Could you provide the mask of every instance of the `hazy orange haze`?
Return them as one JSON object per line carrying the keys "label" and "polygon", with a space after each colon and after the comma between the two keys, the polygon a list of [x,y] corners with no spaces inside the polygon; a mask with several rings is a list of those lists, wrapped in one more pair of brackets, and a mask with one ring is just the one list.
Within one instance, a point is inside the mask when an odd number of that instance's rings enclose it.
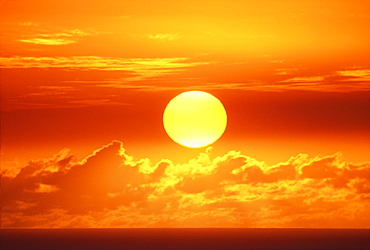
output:
{"label": "hazy orange haze", "polygon": [[[4,1],[0,4],[1,132],[1,227],[311,227],[368,228],[370,224],[369,204],[370,178],[370,91],[370,34],[369,30],[370,8],[368,1],[287,1],[143,1],[59,1]],[[228,124],[224,135],[209,148],[189,149],[176,144],[167,136],[162,123],[163,110],[173,97],[187,90],[201,90],[211,93],[222,101],[228,115]]]}

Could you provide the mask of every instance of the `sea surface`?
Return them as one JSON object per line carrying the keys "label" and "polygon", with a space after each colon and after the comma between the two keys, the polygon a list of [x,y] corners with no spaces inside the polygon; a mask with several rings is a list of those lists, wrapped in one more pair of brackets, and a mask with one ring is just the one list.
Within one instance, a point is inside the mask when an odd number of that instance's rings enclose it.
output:
{"label": "sea surface", "polygon": [[347,250],[370,249],[370,229],[211,229],[209,228],[205,229],[198,228],[194,229],[0,229],[0,250],[40,250],[49,249],[53,250],[88,249],[200,249],[318,249],[334,250],[343,249]]}

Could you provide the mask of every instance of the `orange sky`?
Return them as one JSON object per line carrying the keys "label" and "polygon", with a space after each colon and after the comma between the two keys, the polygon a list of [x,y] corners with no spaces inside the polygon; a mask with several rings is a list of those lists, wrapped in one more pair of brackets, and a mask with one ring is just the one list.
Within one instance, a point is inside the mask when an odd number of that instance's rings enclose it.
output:
{"label": "orange sky", "polygon": [[[369,30],[370,8],[368,1],[236,1],[166,1],[120,1],[116,0],[68,1],[7,1],[0,3],[1,152],[2,184],[2,226],[7,227],[246,227],[370,227],[370,216],[365,208],[369,206],[370,168],[370,92],[370,34]],[[228,116],[228,126],[224,134],[211,148],[189,149],[174,143],[165,133],[162,123],[163,110],[173,97],[186,90],[203,90],[215,95],[225,106]]]}

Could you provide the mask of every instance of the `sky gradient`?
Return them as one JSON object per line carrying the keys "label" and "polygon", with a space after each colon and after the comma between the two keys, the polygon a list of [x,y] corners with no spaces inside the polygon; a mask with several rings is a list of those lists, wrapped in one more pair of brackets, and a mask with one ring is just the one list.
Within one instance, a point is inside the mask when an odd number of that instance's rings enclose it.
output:
{"label": "sky gradient", "polygon": [[[111,0],[103,1],[6,1],[0,3],[1,159],[1,188],[2,227],[310,227],[369,228],[370,156],[370,34],[369,29],[370,3],[361,0],[327,1],[206,1],[125,1]],[[162,116],[166,105],[176,95],[189,90],[205,91],[214,95],[224,104],[228,117],[228,125],[222,137],[210,147],[195,149],[185,148],[173,142],[163,129]]]}

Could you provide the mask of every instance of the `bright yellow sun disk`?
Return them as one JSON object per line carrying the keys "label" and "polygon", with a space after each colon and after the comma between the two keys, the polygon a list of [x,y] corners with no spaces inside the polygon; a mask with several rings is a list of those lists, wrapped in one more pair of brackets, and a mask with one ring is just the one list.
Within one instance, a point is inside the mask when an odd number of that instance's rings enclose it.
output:
{"label": "bright yellow sun disk", "polygon": [[223,105],[216,97],[208,93],[200,91],[189,91],[181,94],[172,99],[167,106],[164,112],[163,119],[164,128],[171,139],[184,146],[194,148],[206,146],[213,143],[220,138],[226,129],[227,121],[227,115]]}

